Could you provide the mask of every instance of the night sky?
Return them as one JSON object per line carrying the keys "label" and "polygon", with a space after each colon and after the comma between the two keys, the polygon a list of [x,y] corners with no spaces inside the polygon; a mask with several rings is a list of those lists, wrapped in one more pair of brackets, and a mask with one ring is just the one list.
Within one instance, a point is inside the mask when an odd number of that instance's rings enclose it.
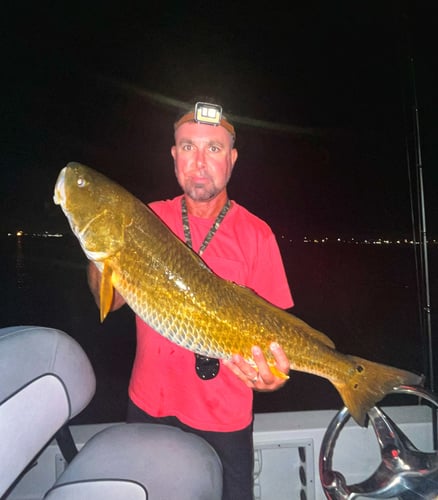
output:
{"label": "night sky", "polygon": [[407,150],[412,157],[412,107],[414,96],[418,99],[422,161],[430,236],[438,236],[437,163],[438,73],[436,51],[437,8],[434,1],[313,1],[260,8],[253,3],[193,2],[176,6],[162,2],[151,8],[148,2],[22,2],[2,8],[2,126],[0,156],[2,174],[0,232],[22,229],[28,232],[66,230],[64,216],[51,200],[57,173],[69,161],[79,161],[107,173],[145,201],[177,195],[169,150],[172,143],[172,124],[183,103],[211,96],[234,118],[240,156],[230,188],[230,195],[267,220],[277,232],[300,237],[308,232],[316,234],[410,234]]}

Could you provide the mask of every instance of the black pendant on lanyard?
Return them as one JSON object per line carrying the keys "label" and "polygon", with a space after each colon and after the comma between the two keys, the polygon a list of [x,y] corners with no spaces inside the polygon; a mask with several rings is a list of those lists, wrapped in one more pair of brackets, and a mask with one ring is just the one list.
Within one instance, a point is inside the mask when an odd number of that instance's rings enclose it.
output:
{"label": "black pendant on lanyard", "polygon": [[[220,364],[218,359],[207,357],[195,353],[195,367],[197,375],[204,380],[208,380],[214,378],[218,373],[220,368]],[[198,252],[199,256],[203,253],[221,224],[225,216],[230,209],[231,203],[229,199],[228,199],[206,236]],[[188,214],[184,195],[181,200],[182,215],[183,227],[186,244],[193,249]]]}

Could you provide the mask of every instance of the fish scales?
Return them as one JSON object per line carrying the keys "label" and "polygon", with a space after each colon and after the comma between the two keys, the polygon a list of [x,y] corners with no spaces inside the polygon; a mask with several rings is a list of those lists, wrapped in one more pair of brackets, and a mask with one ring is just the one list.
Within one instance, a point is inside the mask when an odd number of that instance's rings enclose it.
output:
{"label": "fish scales", "polygon": [[119,185],[93,169],[76,163],[70,163],[60,172],[55,188],[54,199],[62,208],[87,257],[95,263],[103,273],[101,295],[101,318],[105,317],[110,307],[112,286],[120,293],[131,308],[147,323],[165,337],[183,347],[210,357],[229,359],[234,354],[239,354],[252,363],[251,347],[259,345],[275,373],[274,361],[269,347],[273,341],[280,344],[291,361],[291,369],[309,373],[326,378],[337,388],[344,403],[357,422],[363,426],[367,411],[398,385],[420,385],[423,379],[415,374],[338,352],[330,339],[297,317],[276,307],[246,288],[221,278],[208,268],[201,258],[173,234],[169,229],[148,207]]}
{"label": "fish scales", "polygon": [[[140,317],[163,335],[201,354],[213,357],[230,358],[234,352],[251,360],[251,347],[255,344],[260,345],[269,355],[269,344],[274,341],[281,342],[289,356],[293,354],[292,346],[300,344],[300,349],[305,353],[307,336],[290,314],[284,313],[251,292],[233,283],[220,279],[206,267],[196,254],[190,251],[161,224],[152,231],[153,237],[148,239],[148,245],[157,248],[158,257],[145,259],[139,268],[136,256],[142,253],[142,248],[138,247],[139,237],[135,228],[143,228],[156,221],[156,216],[142,208],[140,218],[125,231],[126,252],[107,260],[112,269],[126,269],[125,273],[115,272],[121,278],[113,283]],[[307,342],[308,360],[309,364],[315,363],[311,356],[312,343]],[[175,252],[166,252],[173,245]]]}

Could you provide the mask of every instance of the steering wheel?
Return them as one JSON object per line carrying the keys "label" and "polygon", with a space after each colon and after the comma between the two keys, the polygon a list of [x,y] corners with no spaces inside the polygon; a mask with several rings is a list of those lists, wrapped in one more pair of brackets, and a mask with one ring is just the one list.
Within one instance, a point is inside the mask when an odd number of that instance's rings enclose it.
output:
{"label": "steering wheel", "polygon": [[[329,425],[322,441],[319,459],[320,478],[326,497],[331,500],[352,500],[360,497],[383,498],[398,498],[402,500],[436,500],[438,496],[438,451],[430,452],[419,451],[408,438],[381,409],[375,406],[367,413],[375,432],[380,450],[381,462],[372,475],[362,482],[351,485],[347,485],[344,477],[340,472],[332,470],[332,461],[335,444],[340,433],[345,424],[349,419],[350,415],[346,407],[339,411]],[[393,393],[402,393],[414,395],[426,400],[438,408],[438,400],[429,392],[419,387],[401,386],[394,389]]]}

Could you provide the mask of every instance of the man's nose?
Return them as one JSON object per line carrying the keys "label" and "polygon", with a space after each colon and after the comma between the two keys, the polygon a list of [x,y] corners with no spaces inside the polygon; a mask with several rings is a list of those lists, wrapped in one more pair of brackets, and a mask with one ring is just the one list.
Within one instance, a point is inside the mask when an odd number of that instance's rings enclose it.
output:
{"label": "man's nose", "polygon": [[197,150],[196,159],[196,164],[198,168],[204,168],[205,166],[205,153],[204,149],[201,149],[201,148]]}

